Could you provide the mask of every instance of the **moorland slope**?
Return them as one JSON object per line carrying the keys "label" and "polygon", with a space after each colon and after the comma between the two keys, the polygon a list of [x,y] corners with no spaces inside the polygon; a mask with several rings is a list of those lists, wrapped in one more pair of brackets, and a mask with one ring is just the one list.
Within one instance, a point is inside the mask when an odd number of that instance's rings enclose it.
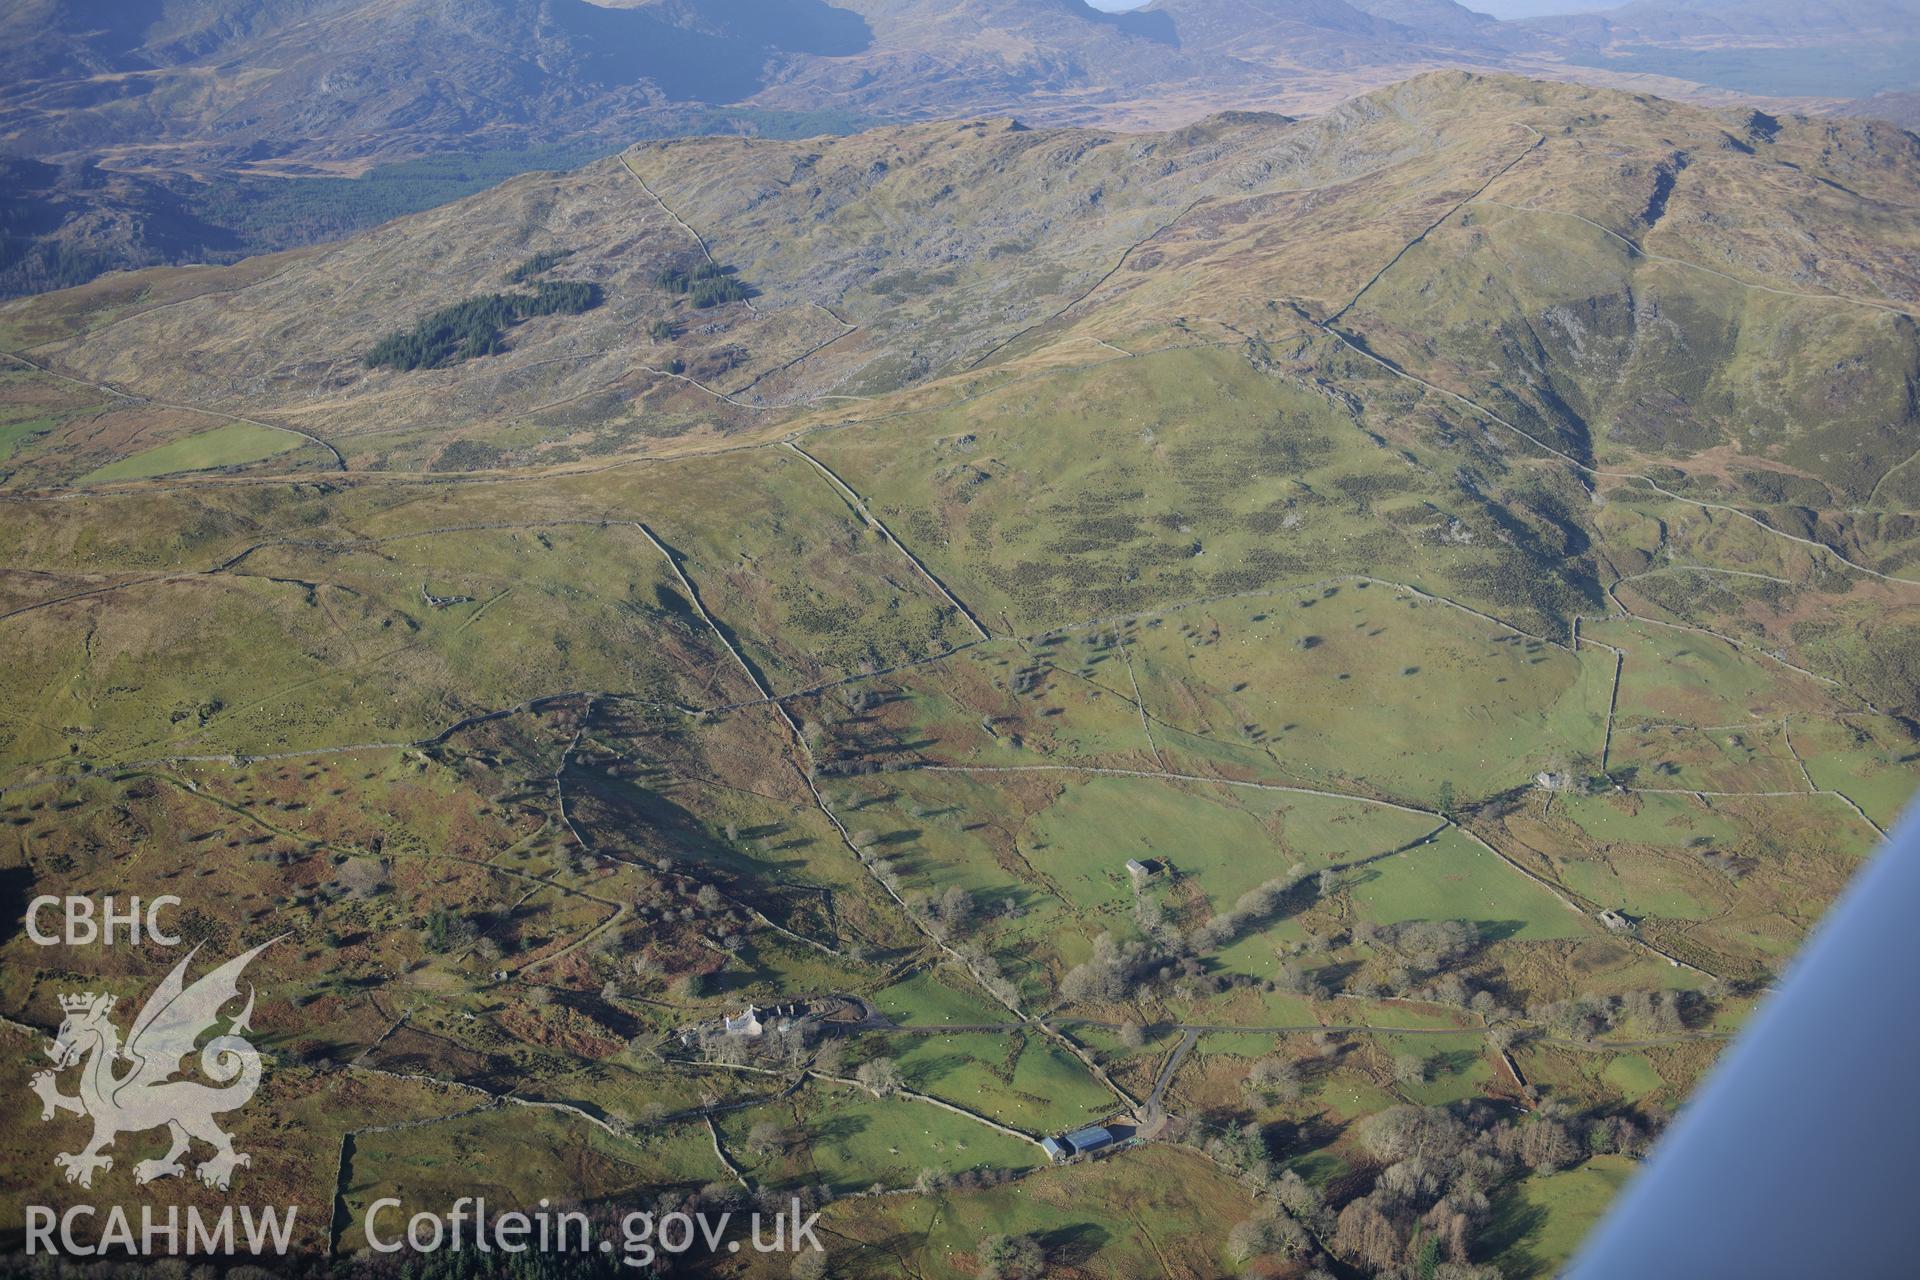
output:
{"label": "moorland slope", "polygon": [[[1918,142],[1889,125],[1707,110],[1612,91],[1446,72],[1385,89],[1312,121],[1238,112],[1158,134],[1022,126],[1007,118],[894,127],[837,139],[647,141],[571,174],[535,175],[349,241],[213,269],[143,271],[0,307],[0,622],[8,649],[0,769],[7,881],[33,893],[177,892],[210,955],[293,931],[251,969],[272,1091],[239,1122],[252,1194],[299,1202],[303,1251],[351,1256],[372,1197],[443,1203],[482,1175],[492,1203],[548,1196],[659,1206],[801,1196],[824,1202],[839,1274],[972,1276],[991,1232],[1031,1234],[1059,1268],[1201,1277],[1325,1256],[1362,1275],[1437,1262],[1550,1275],[1913,791],[1920,698]],[[0,941],[7,1083],[24,1090],[69,985],[138,994],[159,962],[139,951],[38,947]],[[0,1138],[22,1197],[50,1195],[67,1130],[34,1124]],[[1098,1120],[1135,1139],[1107,1157],[1050,1168],[1036,1140]],[[721,1033],[719,1015],[802,1001],[807,1017],[755,1040]]]}

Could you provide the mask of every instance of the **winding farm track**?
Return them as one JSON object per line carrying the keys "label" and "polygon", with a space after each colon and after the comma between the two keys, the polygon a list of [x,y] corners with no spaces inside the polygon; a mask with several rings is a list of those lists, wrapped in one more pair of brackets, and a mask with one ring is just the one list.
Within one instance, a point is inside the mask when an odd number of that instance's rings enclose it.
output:
{"label": "winding farm track", "polygon": [[1158,1073],[1145,1107],[1145,1115],[1149,1118],[1162,1114],[1165,1094],[1179,1068],[1198,1042],[1202,1028],[1184,1025],[1182,1037]]}
{"label": "winding farm track", "polygon": [[721,1136],[712,1114],[708,1112],[702,1115],[710,1137],[712,1148],[717,1159],[742,1189],[751,1192],[752,1188],[744,1172],[727,1153],[723,1146]]}

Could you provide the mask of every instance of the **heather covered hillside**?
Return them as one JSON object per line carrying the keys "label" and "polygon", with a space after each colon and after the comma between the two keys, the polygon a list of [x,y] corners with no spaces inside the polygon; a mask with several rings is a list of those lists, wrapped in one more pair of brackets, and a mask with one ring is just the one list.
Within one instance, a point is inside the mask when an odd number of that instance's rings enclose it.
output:
{"label": "heather covered hillside", "polygon": [[[0,305],[0,872],[20,895],[175,894],[201,963],[261,945],[249,1032],[269,1057],[260,1098],[235,1120],[244,1195],[300,1205],[297,1264],[372,1276],[365,1216],[380,1201],[725,1210],[819,1207],[827,1258],[716,1253],[695,1274],[755,1276],[1553,1276],[1915,791],[1920,711],[1920,140],[1888,123],[1703,107],[1565,83],[1439,70],[1306,117],[1237,109],[1161,131],[1039,124],[1000,114],[799,138],[644,138],[572,171],[533,173],[346,239],[210,267],[143,269]],[[163,950],[37,945],[18,932],[0,942],[0,1084],[25,1095],[80,990],[140,996]],[[79,1118],[7,1129],[3,1209],[64,1201]],[[100,1196],[173,1175],[127,1159],[83,1164]],[[180,1178],[151,1193],[214,1206],[228,1193]]]}

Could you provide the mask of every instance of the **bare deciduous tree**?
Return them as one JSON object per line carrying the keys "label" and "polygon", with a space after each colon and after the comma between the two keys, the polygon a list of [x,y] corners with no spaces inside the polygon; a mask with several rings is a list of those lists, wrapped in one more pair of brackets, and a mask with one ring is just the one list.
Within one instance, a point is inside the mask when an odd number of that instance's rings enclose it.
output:
{"label": "bare deciduous tree", "polygon": [[904,1082],[896,1062],[892,1058],[878,1057],[863,1063],[856,1072],[856,1078],[860,1083],[878,1096],[886,1096],[898,1091],[903,1086]]}

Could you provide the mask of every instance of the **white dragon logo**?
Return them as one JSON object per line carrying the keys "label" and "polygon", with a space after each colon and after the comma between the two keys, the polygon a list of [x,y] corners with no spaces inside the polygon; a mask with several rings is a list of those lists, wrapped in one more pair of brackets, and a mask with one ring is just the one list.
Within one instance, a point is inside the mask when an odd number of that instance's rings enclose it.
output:
{"label": "white dragon logo", "polygon": [[[173,1145],[164,1157],[139,1161],[134,1168],[139,1184],[185,1173],[181,1160],[194,1138],[215,1148],[215,1155],[195,1168],[200,1181],[213,1188],[227,1190],[236,1167],[250,1165],[250,1155],[234,1151],[232,1137],[214,1122],[215,1116],[242,1108],[258,1089],[262,1072],[260,1055],[244,1037],[254,1004],[250,986],[245,1006],[226,1031],[200,1049],[200,1071],[222,1088],[174,1077],[228,1002],[238,998],[240,972],[275,938],[227,962],[187,988],[183,976],[198,947],[182,959],[138,1012],[124,1048],[109,1017],[117,997],[90,993],[59,997],[65,1016],[55,1039],[45,1049],[55,1068],[36,1073],[30,1086],[43,1102],[42,1120],[50,1120],[61,1110],[92,1118],[95,1127],[92,1139],[82,1151],[54,1156],[69,1181],[90,1188],[95,1171],[112,1169],[113,1157],[102,1153],[120,1133],[167,1127]],[[80,1064],[78,1097],[60,1094],[56,1074]],[[114,1065],[124,1058],[134,1065],[117,1076]]]}

